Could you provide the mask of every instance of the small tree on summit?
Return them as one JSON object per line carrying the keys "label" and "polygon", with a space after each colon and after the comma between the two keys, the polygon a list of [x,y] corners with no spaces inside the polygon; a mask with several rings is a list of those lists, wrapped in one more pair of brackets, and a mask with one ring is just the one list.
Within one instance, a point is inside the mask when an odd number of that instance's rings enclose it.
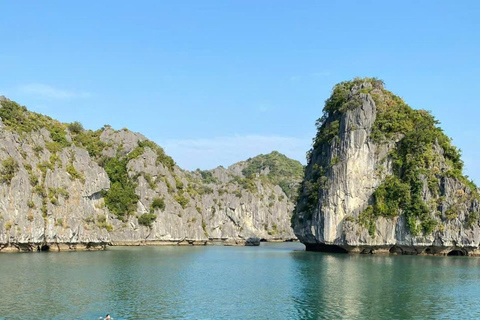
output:
{"label": "small tree on summit", "polygon": [[78,134],[84,131],[84,127],[83,126],[80,122],[76,121],[75,122],[68,124],[68,128],[71,133]]}

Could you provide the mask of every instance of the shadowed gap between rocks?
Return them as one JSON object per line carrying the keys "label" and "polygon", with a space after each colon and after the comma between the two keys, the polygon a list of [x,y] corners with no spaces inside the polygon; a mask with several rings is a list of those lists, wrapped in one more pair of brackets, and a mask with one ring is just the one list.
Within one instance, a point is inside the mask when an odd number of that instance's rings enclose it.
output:
{"label": "shadowed gap between rocks", "polygon": [[450,251],[447,255],[448,256],[464,256],[466,255],[465,252],[464,252],[460,250],[454,250]]}
{"label": "shadowed gap between rocks", "polygon": [[306,248],[306,251],[327,252],[328,253],[348,253],[348,251],[341,247],[336,245],[330,245],[322,244],[316,243],[318,244],[305,244]]}

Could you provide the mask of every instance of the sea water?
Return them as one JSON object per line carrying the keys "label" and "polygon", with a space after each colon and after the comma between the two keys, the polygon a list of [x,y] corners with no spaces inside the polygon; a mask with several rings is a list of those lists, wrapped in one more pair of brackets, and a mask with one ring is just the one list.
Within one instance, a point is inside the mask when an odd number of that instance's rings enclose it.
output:
{"label": "sea water", "polygon": [[480,259],[472,257],[432,257],[330,254],[305,251],[301,243],[262,243],[260,247],[229,247],[217,246],[195,247],[115,247],[96,252],[0,254],[0,319],[98,319],[109,313],[115,319],[393,319],[471,319],[480,317]]}

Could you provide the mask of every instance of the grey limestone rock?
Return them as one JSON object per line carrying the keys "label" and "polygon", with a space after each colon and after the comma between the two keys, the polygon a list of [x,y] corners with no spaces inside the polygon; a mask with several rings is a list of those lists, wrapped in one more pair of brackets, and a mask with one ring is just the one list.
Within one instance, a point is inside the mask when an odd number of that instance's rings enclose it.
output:
{"label": "grey limestone rock", "polygon": [[[437,174],[436,178],[439,194],[432,193],[425,177],[420,175],[418,179],[423,184],[422,201],[428,204],[436,201],[439,205],[432,205],[428,216],[438,224],[432,233],[420,232],[414,235],[409,229],[405,215],[401,212],[393,217],[379,217],[374,222],[374,232],[370,232],[361,222],[361,215],[372,202],[372,194],[388,177],[393,175],[392,152],[404,136],[398,135],[389,140],[379,143],[372,139],[372,129],[378,113],[376,103],[372,97],[377,93],[377,99],[382,99],[380,88],[365,94],[361,92],[364,87],[354,86],[351,90],[349,99],[355,98],[358,102],[356,107],[349,108],[340,115],[326,119],[327,125],[336,119],[340,122],[337,136],[327,143],[319,143],[311,152],[311,159],[306,169],[306,176],[294,220],[294,230],[299,240],[307,246],[307,250],[368,253],[446,254],[456,252],[465,255],[479,255],[480,227],[478,220],[479,205],[474,190],[454,177]],[[436,141],[433,149],[439,160],[434,169],[438,172],[447,172],[449,167],[443,155],[444,151]],[[309,207],[308,185],[320,167],[327,169],[318,179],[319,183],[312,191],[315,200],[313,206]],[[449,208],[455,211],[451,218],[446,218],[446,213]],[[474,223],[468,224],[469,217],[477,217]]]}
{"label": "grey limestone rock", "polygon": [[259,246],[260,244],[260,238],[256,237],[251,237],[247,239],[245,243],[245,246]]}
{"label": "grey limestone rock", "polygon": [[[245,178],[241,171],[241,166],[235,165],[227,169],[222,167],[202,173],[212,178],[205,181],[201,171],[188,172],[175,165],[170,168],[158,159],[159,147],[144,147],[141,153],[128,160],[127,167],[128,175],[135,185],[135,193],[138,198],[136,210],[121,218],[112,213],[105,202],[105,194],[111,187],[109,176],[103,166],[106,159],[113,157],[124,159],[138,147],[140,142],[148,140],[143,136],[125,129],[116,131],[107,126],[99,131],[97,143],[103,148],[96,158],[65,128],[67,145],[56,151],[52,149],[53,141],[49,129],[44,127],[26,132],[19,133],[12,125],[5,127],[2,120],[0,134],[0,163],[11,158],[18,167],[10,181],[1,181],[0,186],[0,251],[32,251],[48,248],[52,250],[88,250],[103,249],[107,245],[209,244],[213,241],[223,241],[229,244],[244,244],[247,239],[254,237],[270,240],[285,240],[296,239],[289,222],[294,205],[279,186],[259,179],[253,179],[254,188],[248,190],[239,183]],[[153,213],[156,217],[150,226],[138,223],[141,215]],[[164,208],[152,208],[153,200],[163,198]],[[182,196],[187,203],[180,204]]]}

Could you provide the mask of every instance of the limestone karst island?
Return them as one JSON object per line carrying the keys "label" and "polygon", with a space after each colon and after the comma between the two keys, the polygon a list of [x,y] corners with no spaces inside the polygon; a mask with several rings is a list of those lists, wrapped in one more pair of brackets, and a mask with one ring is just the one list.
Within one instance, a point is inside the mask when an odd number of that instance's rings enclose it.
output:
{"label": "limestone karst island", "polygon": [[433,116],[428,111],[411,109],[400,97],[385,89],[382,80],[368,78],[339,83],[335,86],[331,95],[326,101],[322,116],[316,122],[318,130],[311,150],[307,153],[308,162],[292,221],[295,233],[308,250],[335,252],[421,254],[464,255],[479,255],[478,247],[480,239],[479,208],[480,195],[475,184],[462,174],[463,164],[458,150],[444,133]]}
{"label": "limestone karst island", "polygon": [[125,129],[119,130],[106,126],[96,131],[85,130],[80,122],[63,123],[30,110],[3,96],[0,101],[1,132],[0,251],[68,251],[102,249],[110,245],[205,245],[219,242],[225,245],[259,245],[260,241],[293,241],[297,239],[312,251],[364,253],[424,254],[441,255],[480,255],[479,194],[476,185],[463,175],[463,163],[458,150],[444,133],[433,116],[428,111],[411,109],[400,97],[385,89],[383,82],[375,78],[356,79],[336,84],[316,123],[318,131],[307,154],[307,167],[275,151],[236,163],[226,168],[190,171],[181,169],[162,148],[142,135]]}
{"label": "limestone karst island", "polygon": [[286,241],[296,239],[290,224],[298,187],[303,177],[303,168],[300,163],[277,152],[259,156],[232,165],[228,168],[219,167],[213,170],[186,171],[178,167],[173,159],[166,154],[162,148],[138,133],[133,133],[127,129],[115,130],[107,126],[95,131],[85,130],[79,122],[66,124],[33,112],[6,98],[0,100],[1,134],[1,202],[2,207],[0,245],[1,251],[35,251],[40,250],[61,251],[103,249],[108,245],[162,245],[167,244],[190,245],[204,245],[218,240],[227,245],[246,244],[258,245],[260,240]]}

